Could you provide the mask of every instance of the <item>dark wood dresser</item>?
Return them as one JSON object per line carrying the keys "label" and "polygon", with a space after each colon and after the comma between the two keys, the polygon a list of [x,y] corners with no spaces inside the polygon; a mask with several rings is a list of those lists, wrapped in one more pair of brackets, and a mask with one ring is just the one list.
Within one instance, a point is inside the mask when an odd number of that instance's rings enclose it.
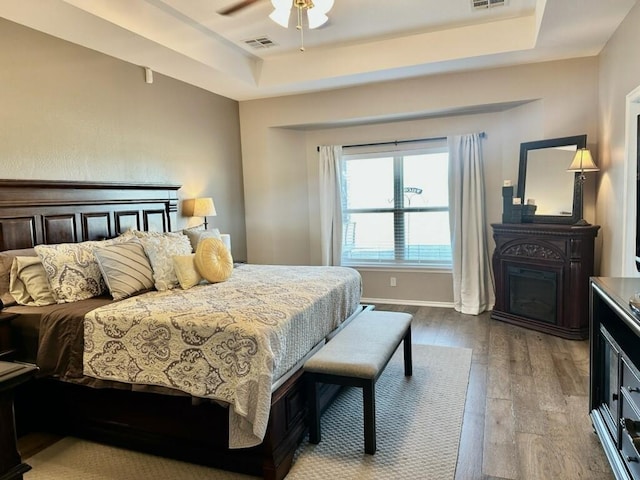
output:
{"label": "dark wood dresser", "polygon": [[617,479],[640,479],[640,316],[635,315],[630,308],[628,302],[633,294],[640,292],[640,278],[627,279],[623,278],[592,278],[590,292],[590,384],[589,395],[591,420],[615,475]]}
{"label": "dark wood dresser", "polygon": [[594,245],[599,226],[579,226],[559,224],[514,223],[510,224],[492,224],[496,247],[492,260],[496,289],[496,300],[491,318],[570,339],[587,339],[589,332],[588,298],[589,290],[589,277],[594,273]]}

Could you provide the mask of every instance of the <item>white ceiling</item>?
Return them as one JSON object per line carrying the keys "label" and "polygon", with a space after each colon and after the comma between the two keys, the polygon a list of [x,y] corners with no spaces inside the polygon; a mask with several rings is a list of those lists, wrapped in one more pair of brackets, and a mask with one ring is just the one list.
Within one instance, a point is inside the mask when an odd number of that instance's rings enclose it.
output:
{"label": "white ceiling", "polygon": [[[130,62],[236,100],[244,100],[312,91],[428,74],[597,55],[637,0],[505,0],[505,5],[474,11],[471,0],[336,0],[327,24],[316,30],[303,29],[305,52],[299,50],[301,38],[294,25],[286,30],[267,18],[273,9],[269,0],[260,0],[232,15],[225,16],[217,13],[241,0],[0,0],[0,17]],[[269,48],[252,48],[244,42],[265,36],[277,45]]]}

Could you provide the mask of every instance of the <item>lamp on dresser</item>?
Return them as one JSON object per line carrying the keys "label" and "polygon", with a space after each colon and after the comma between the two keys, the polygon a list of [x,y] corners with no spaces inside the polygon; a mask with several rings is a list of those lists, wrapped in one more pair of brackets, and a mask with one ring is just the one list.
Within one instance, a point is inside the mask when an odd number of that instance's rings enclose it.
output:
{"label": "lamp on dresser", "polygon": [[[578,148],[570,166],[567,169],[568,172],[575,172],[579,173],[576,180],[579,193],[578,191],[580,205],[579,212],[583,212],[584,183],[586,178],[584,174],[586,172],[595,172],[600,170],[595,163],[588,148]],[[573,225],[586,226],[591,225],[583,218],[581,218]]]}

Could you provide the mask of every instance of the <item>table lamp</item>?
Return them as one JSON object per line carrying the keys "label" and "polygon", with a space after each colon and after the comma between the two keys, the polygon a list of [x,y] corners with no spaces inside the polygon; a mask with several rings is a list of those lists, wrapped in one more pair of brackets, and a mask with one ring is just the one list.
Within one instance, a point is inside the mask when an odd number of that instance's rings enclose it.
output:
{"label": "table lamp", "polygon": [[207,220],[207,216],[215,216],[217,215],[214,203],[211,197],[195,198],[194,200],[192,216],[203,217],[204,219],[204,227],[206,230],[208,225]]}
{"label": "table lamp", "polygon": [[571,172],[580,172],[576,180],[579,191],[579,210],[581,217],[574,225],[583,226],[591,225],[582,217],[583,213],[583,191],[584,183],[586,178],[584,174],[586,172],[595,172],[599,170],[592,157],[588,148],[582,148],[577,150],[572,162],[566,171]]}

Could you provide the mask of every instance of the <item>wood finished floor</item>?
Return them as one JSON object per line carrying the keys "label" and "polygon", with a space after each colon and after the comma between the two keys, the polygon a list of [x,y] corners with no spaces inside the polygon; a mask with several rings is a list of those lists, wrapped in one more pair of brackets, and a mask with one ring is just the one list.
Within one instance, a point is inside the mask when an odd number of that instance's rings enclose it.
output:
{"label": "wood finished floor", "polygon": [[489,319],[489,312],[476,316],[465,315],[443,308],[376,305],[378,309],[410,312],[414,315],[412,330],[413,343],[473,348],[472,362],[455,480],[485,480],[516,479],[520,480],[579,479],[607,480],[614,478],[603,450],[592,428],[588,414],[588,390],[589,358],[588,341],[571,341]]}
{"label": "wood finished floor", "polygon": [[[588,385],[589,363],[588,341],[571,341],[491,320],[488,313],[477,316],[463,315],[446,308],[376,305],[379,310],[404,311],[415,315],[412,329],[413,343],[473,348],[473,355],[455,480],[546,480],[553,479],[564,480],[581,479],[608,480],[614,478],[602,448],[591,426],[588,414]],[[24,460],[59,439],[54,435],[32,434],[18,440]]]}

